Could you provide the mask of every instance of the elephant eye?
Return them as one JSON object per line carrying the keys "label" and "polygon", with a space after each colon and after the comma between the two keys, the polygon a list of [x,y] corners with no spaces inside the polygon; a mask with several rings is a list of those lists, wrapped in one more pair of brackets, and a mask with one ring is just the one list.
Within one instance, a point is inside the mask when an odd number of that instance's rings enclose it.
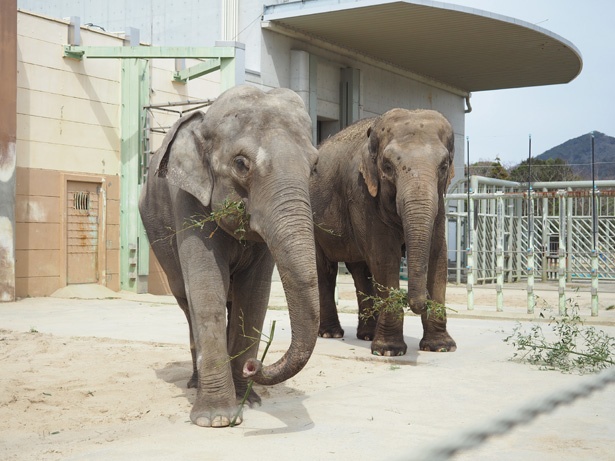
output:
{"label": "elephant eye", "polygon": [[443,175],[447,173],[449,168],[449,164],[447,160],[440,165],[440,174]]}
{"label": "elephant eye", "polygon": [[394,172],[394,168],[390,161],[386,159],[384,159],[382,163],[382,170],[384,174],[388,176],[392,176]]}
{"label": "elephant eye", "polygon": [[247,158],[242,155],[237,155],[233,160],[234,169],[238,175],[244,176],[248,174],[250,170],[250,162]]}

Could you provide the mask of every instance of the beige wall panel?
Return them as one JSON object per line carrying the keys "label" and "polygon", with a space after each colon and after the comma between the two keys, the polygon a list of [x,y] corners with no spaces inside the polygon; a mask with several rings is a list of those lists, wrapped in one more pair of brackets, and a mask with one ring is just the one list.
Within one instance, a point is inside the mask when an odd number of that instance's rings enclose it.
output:
{"label": "beige wall panel", "polygon": [[29,142],[18,139],[17,146],[19,153],[17,165],[24,168],[35,168],[47,170],[56,169],[68,172],[93,174],[98,175],[116,175],[120,173],[119,154],[115,151],[108,151],[84,148],[84,147],[48,144],[40,142]]}
{"label": "beige wall panel", "polygon": [[[18,62],[18,88],[25,88],[46,93],[59,94],[67,96],[112,104],[119,104],[120,86],[119,80],[110,80],[77,74],[69,70],[60,70],[22,62]],[[100,60],[113,66],[114,60]]]}
{"label": "beige wall panel", "polygon": [[157,104],[172,101],[180,101],[188,99],[208,99],[217,97],[219,93],[219,83],[197,79],[189,82],[185,84],[177,82],[165,81],[154,71],[153,76],[153,80],[161,80],[152,86],[153,90],[151,96],[151,104]]}
{"label": "beige wall panel", "polygon": [[107,226],[114,225],[119,225],[120,207],[120,202],[117,200],[111,200],[107,199]]}
{"label": "beige wall panel", "polygon": [[16,250],[60,250],[61,228],[59,223],[17,223],[16,242]]}
{"label": "beige wall panel", "polygon": [[120,225],[112,225],[108,224],[106,228],[107,229],[106,240],[106,250],[119,250],[120,246]]}
{"label": "beige wall panel", "polygon": [[120,200],[120,177],[118,172],[118,175],[111,176],[107,174],[106,181],[106,185],[107,199],[108,201],[115,200]]}
{"label": "beige wall panel", "polygon": [[[107,250],[106,253],[107,266],[106,267],[107,279],[107,283],[109,284],[110,281],[114,283],[117,282],[117,288],[113,288],[111,289],[119,290],[119,265],[120,255],[119,250]],[[108,287],[110,288],[112,287],[108,285]]]}
{"label": "beige wall panel", "polygon": [[118,129],[111,127],[104,127],[58,119],[54,119],[18,114],[17,119],[17,139],[52,144],[60,144],[66,146],[75,146],[100,150],[118,151],[120,147],[120,141]]}
{"label": "beige wall panel", "polygon": [[60,197],[61,193],[60,171],[36,169],[29,169],[17,167],[16,172],[16,191],[17,195],[56,197]]}
{"label": "beige wall panel", "polygon": [[21,114],[52,119],[57,119],[119,129],[120,120],[119,113],[119,104],[112,104],[96,102],[88,99],[69,98],[65,96],[56,94],[45,93],[37,91],[19,88],[17,92],[17,113]]}
{"label": "beige wall panel", "polygon": [[150,260],[148,282],[148,292],[157,295],[166,295],[171,294],[171,292],[166,275],[160,265],[154,254],[150,248]]}
{"label": "beige wall panel", "polygon": [[17,195],[15,213],[17,222],[26,223],[31,223],[46,222],[50,223],[54,222],[59,223],[61,210],[59,197],[51,197],[33,196]]}
{"label": "beige wall panel", "polygon": [[17,22],[18,39],[20,43],[23,36],[37,38],[41,40],[54,43],[67,43],[67,27],[66,23],[51,19],[52,18],[32,14],[20,11],[18,13]]}
{"label": "beige wall panel", "polygon": [[121,288],[120,289],[119,275],[116,273],[112,274],[107,274],[107,276],[106,287],[114,291],[119,292]]}
{"label": "beige wall panel", "polygon": [[16,295],[18,298],[33,297],[40,297],[49,296],[61,287],[60,281],[60,277],[39,277],[19,278],[16,278]]}
{"label": "beige wall panel", "polygon": [[94,76],[99,79],[113,80],[118,81],[120,77],[120,64],[118,60],[102,59],[87,59],[77,60],[63,57],[63,50],[62,46],[66,42],[54,42],[44,41],[26,36],[19,36],[19,51],[18,60],[27,64],[39,66],[46,69],[55,69],[76,74]]}
{"label": "beige wall panel", "polygon": [[16,277],[40,277],[59,276],[61,271],[60,256],[60,251],[56,250],[16,250]]}

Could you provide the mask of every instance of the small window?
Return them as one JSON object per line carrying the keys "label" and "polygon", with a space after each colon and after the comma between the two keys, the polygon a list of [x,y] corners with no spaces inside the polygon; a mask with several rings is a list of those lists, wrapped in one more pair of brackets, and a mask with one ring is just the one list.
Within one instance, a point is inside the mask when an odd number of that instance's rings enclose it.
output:
{"label": "small window", "polygon": [[73,209],[81,211],[89,211],[90,207],[90,192],[74,192],[73,197]]}

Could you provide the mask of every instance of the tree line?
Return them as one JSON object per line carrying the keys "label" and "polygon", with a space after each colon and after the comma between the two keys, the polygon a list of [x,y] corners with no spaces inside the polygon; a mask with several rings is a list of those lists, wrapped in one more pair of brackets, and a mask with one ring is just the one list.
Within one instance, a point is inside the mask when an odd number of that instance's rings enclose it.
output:
{"label": "tree line", "polygon": [[[508,168],[503,165],[498,157],[493,161],[480,161],[470,165],[470,175],[475,175],[524,183],[529,181],[534,182],[575,181],[582,179],[576,175],[571,167],[565,160],[557,158],[552,158],[545,160],[537,159],[525,160],[519,164]],[[467,165],[465,173],[467,176]]]}

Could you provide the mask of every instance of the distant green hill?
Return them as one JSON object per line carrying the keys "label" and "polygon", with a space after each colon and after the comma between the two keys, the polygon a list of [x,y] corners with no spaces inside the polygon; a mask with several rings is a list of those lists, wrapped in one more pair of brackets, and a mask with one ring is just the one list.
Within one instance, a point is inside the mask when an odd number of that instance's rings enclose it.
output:
{"label": "distant green hill", "polygon": [[[545,160],[553,158],[557,158],[565,160],[571,167],[576,175],[583,179],[588,180],[592,178],[591,165],[591,133],[589,133],[569,140],[559,145],[548,150],[536,157],[538,159]],[[594,132],[594,149],[595,169],[596,179],[615,179],[615,138],[600,132]]]}

